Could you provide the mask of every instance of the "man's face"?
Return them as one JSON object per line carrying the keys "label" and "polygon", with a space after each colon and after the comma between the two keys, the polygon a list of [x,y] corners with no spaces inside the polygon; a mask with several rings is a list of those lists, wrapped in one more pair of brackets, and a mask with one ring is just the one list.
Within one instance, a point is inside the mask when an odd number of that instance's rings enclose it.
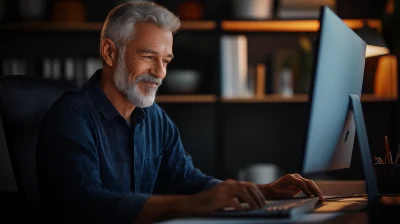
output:
{"label": "man's face", "polygon": [[135,35],[133,40],[127,42],[125,46],[125,50],[120,49],[118,60],[114,76],[114,82],[116,86],[127,98],[132,104],[138,107],[147,107],[152,105],[158,88],[161,84],[166,75],[167,64],[171,61],[173,57],[172,53],[173,37],[171,32],[158,27],[151,23],[137,23],[135,26]]}

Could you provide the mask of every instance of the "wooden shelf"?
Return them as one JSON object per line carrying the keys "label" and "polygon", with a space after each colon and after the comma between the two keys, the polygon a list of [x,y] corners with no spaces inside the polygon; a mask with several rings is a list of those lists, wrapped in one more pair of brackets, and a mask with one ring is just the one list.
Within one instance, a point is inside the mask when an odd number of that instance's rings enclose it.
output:
{"label": "wooden shelf", "polygon": [[[10,23],[0,24],[0,30],[11,30],[32,31],[91,31],[101,31],[104,22],[43,22],[26,22],[24,23]],[[216,28],[216,22],[212,21],[183,21],[180,30],[212,30]]]}
{"label": "wooden shelf", "polygon": [[307,102],[308,100],[308,94],[297,94],[291,97],[285,97],[281,95],[274,95],[270,94],[272,95],[265,95],[264,97],[260,98],[223,98],[222,97],[221,102],[226,103],[286,103],[286,102],[290,103],[303,102]]}
{"label": "wooden shelf", "polygon": [[[319,20],[268,20],[266,21],[223,21],[221,24],[222,29],[226,31],[239,31],[237,32],[246,31],[250,31],[287,32],[314,32],[318,31],[319,27]],[[372,28],[381,29],[381,24],[380,20],[376,19],[360,20],[362,19],[345,19],[343,20],[351,29],[360,29],[364,25],[364,21]]]}
{"label": "wooden shelf", "polygon": [[0,25],[0,29],[5,30],[10,30],[31,31],[86,31],[99,31],[102,29],[103,23],[99,22],[24,22],[22,23],[10,23],[2,24]]}
{"label": "wooden shelf", "polygon": [[361,101],[364,102],[393,102],[397,100],[397,97],[382,97],[376,96],[373,94],[363,94],[361,97]]}
{"label": "wooden shelf", "polygon": [[[222,29],[226,31],[234,31],[238,32],[245,31],[276,32],[314,32],[318,31],[319,25],[319,20],[268,20],[266,21],[223,21],[221,24]],[[27,22],[21,22],[19,23],[8,23],[0,24],[0,30],[10,30],[33,31],[101,31],[103,24],[102,22]],[[215,30],[218,24],[214,21],[193,21],[182,21],[181,30],[200,30],[198,31],[207,30]],[[378,19],[370,19],[366,20],[356,19],[345,19],[344,21],[351,29],[359,29],[364,25],[364,21],[372,28],[381,29],[381,21]]]}
{"label": "wooden shelf", "polygon": [[[226,103],[295,103],[308,102],[309,98],[308,94],[297,94],[291,97],[284,97],[280,95],[267,95],[262,98],[223,98],[222,97],[221,102]],[[397,100],[397,97],[378,97],[372,94],[363,94],[361,97],[361,101],[364,102],[393,102]]]}
{"label": "wooden shelf", "polygon": [[157,95],[156,98],[156,102],[159,103],[211,103],[216,102],[216,96],[214,95]]}
{"label": "wooden shelf", "polygon": [[182,23],[181,30],[212,30],[216,29],[217,25],[217,23],[213,21],[183,21]]}

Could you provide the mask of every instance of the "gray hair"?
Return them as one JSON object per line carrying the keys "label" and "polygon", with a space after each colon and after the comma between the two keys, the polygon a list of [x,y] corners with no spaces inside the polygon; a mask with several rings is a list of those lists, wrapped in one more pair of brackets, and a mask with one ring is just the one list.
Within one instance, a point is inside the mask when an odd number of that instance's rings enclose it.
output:
{"label": "gray hair", "polygon": [[118,50],[123,50],[128,41],[134,38],[134,24],[140,22],[149,22],[154,24],[161,28],[171,31],[173,34],[177,32],[181,24],[179,18],[162,6],[152,2],[143,1],[139,2],[129,2],[121,4],[110,11],[104,23],[101,33],[100,41],[105,38],[109,38],[114,41]]}

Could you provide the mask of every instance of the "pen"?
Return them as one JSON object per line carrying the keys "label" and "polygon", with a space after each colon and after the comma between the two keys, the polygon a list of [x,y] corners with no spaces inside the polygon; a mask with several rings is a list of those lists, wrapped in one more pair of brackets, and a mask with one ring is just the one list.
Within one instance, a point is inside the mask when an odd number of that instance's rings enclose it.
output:
{"label": "pen", "polygon": [[400,145],[399,143],[397,150],[395,164],[397,164],[398,159],[400,156]]}
{"label": "pen", "polygon": [[387,136],[385,136],[385,146],[387,161],[388,164],[393,164],[393,162],[390,150]]}

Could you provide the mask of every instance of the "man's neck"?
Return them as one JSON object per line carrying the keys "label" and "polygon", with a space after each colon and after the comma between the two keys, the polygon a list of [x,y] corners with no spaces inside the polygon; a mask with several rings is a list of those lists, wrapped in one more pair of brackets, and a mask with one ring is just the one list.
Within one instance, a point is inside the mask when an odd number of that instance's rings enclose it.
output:
{"label": "man's neck", "polygon": [[112,74],[109,74],[103,69],[100,80],[100,87],[103,91],[107,97],[120,114],[128,121],[130,120],[130,116],[135,107],[135,106],[128,101],[125,97],[116,87],[114,83],[112,78]]}

